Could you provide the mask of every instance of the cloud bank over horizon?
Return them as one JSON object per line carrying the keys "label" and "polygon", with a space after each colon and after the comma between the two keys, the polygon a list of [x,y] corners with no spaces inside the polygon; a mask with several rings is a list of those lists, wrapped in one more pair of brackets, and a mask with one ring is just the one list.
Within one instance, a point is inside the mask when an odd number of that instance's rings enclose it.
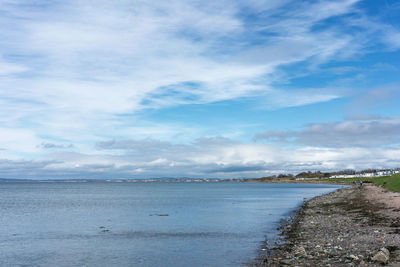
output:
{"label": "cloud bank over horizon", "polygon": [[85,2],[79,1],[0,1],[0,82],[0,178],[135,178],[158,177],[255,177],[284,172],[296,173],[301,171],[400,167],[400,50],[400,3],[393,1],[381,2],[356,0],[268,1],[261,0],[241,1],[150,1],[129,0]]}

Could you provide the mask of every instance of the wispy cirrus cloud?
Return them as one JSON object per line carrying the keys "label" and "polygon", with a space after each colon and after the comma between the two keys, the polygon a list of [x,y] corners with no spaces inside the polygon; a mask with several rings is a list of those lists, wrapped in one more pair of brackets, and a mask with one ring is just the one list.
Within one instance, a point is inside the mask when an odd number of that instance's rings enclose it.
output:
{"label": "wispy cirrus cloud", "polygon": [[[340,83],[339,79],[349,81],[368,68],[351,65],[348,61],[376,51],[385,52],[399,49],[399,31],[395,26],[367,13],[360,0],[320,1],[208,1],[103,1],[89,2],[75,1],[59,2],[17,0],[1,2],[0,65],[0,142],[3,158],[25,160],[36,158],[56,159],[66,163],[46,164],[47,172],[55,166],[67,172],[68,168],[103,165],[105,173],[129,173],[133,170],[145,170],[146,174],[156,173],[157,164],[167,164],[160,171],[168,172],[167,166],[174,167],[174,172],[201,173],[227,173],[242,169],[248,171],[266,170],[285,162],[272,147],[264,145],[259,149],[246,142],[221,145],[191,141],[205,134],[208,124],[194,125],[179,120],[173,123],[154,121],[143,115],[151,111],[186,105],[198,105],[249,98],[253,99],[254,108],[260,110],[276,110],[330,101],[357,95],[362,89],[349,87],[349,82]],[[324,130],[318,133],[310,129],[270,133],[272,139],[296,139],[303,145],[322,146],[323,140],[313,143],[305,137],[324,135]],[[327,131],[336,131],[341,140],[331,145],[343,149],[351,142],[337,129],[343,126],[339,123],[326,122],[320,125]],[[295,78],[319,75],[327,68],[329,73],[312,85],[293,82]],[[361,131],[367,122],[350,121],[346,127]],[[364,141],[378,134],[366,129]],[[372,122],[383,128],[390,123],[384,120]],[[146,155],[147,163],[133,152],[140,151]],[[170,142],[183,133],[186,137],[174,142]],[[274,160],[264,162],[262,157],[269,158],[270,152]],[[334,65],[343,61],[346,67]],[[182,155],[191,155],[187,162]],[[314,158],[303,165],[313,164]],[[62,148],[64,152],[52,153]],[[71,148],[63,144],[75,144]],[[175,166],[191,166],[180,169]],[[130,163],[123,161],[130,157]],[[297,161],[290,161],[295,167]]]}
{"label": "wispy cirrus cloud", "polygon": [[[151,5],[139,2],[119,1],[113,4],[101,0],[96,5],[74,1],[41,5],[18,2],[4,2],[1,7],[7,18],[2,20],[15,24],[3,33],[2,52],[8,59],[8,64],[22,63],[20,68],[29,70],[26,77],[17,81],[9,76],[3,88],[12,84],[16,85],[18,95],[37,100],[57,109],[63,107],[70,112],[77,111],[88,112],[123,113],[147,107],[159,107],[189,103],[203,103],[236,98],[257,92],[274,91],[267,78],[280,66],[307,60],[311,64],[329,60],[345,51],[353,51],[353,47],[360,42],[361,37],[348,34],[339,28],[331,25],[319,26],[325,19],[343,16],[342,21],[351,20],[347,15],[361,14],[355,5],[359,1],[330,1],[303,3],[295,3],[296,9],[287,10],[286,6],[262,2],[236,3],[222,1],[218,3],[174,1],[167,4],[157,0]],[[239,15],[242,7],[253,8],[252,4],[265,7],[265,14],[249,13],[254,16],[252,22]],[[179,94],[164,94],[163,90],[171,91],[176,90]],[[24,88],[28,82],[30,88]],[[315,98],[316,103],[322,99]],[[358,34],[363,35],[362,29]]]}

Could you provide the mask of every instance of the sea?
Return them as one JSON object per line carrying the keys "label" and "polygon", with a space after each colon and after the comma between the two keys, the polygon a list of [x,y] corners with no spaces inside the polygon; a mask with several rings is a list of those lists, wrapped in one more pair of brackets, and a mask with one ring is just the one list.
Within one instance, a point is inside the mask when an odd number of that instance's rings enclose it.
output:
{"label": "sea", "polygon": [[0,182],[0,266],[177,266],[244,266],[251,263],[259,254],[266,241],[272,243],[277,238],[280,221],[286,218],[307,199],[336,190],[341,186],[314,184],[212,182],[197,183],[171,182],[138,182],[134,183],[100,182],[75,183],[67,182]]}

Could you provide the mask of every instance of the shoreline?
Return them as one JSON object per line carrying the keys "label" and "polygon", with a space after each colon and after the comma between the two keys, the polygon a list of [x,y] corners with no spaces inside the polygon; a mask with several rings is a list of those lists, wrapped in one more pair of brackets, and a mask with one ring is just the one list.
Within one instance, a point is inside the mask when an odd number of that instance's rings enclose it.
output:
{"label": "shoreline", "polygon": [[307,200],[303,204],[288,221],[282,223],[279,229],[281,237],[280,242],[274,247],[263,248],[253,265],[258,267],[265,266],[380,266],[384,264],[391,266],[400,266],[400,193],[393,192],[368,184],[361,188],[354,186],[339,189],[333,192]]}
{"label": "shoreline", "polygon": [[[325,179],[305,180],[300,180],[286,179],[276,178],[274,179],[252,179],[244,180],[244,182],[249,183],[283,183],[304,184],[322,184],[343,185],[351,185],[353,184],[352,180],[347,182],[344,182],[333,179],[329,180],[330,179]],[[358,180],[362,180],[364,179],[360,179]]]}

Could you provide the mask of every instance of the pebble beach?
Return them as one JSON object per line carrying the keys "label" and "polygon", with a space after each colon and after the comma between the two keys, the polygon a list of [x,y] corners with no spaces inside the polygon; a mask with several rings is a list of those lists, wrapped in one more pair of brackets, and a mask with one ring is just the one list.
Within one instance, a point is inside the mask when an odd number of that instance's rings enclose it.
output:
{"label": "pebble beach", "polygon": [[332,193],[306,201],[291,220],[282,224],[280,229],[282,237],[279,243],[263,249],[254,266],[380,266],[384,265],[391,266],[400,266],[400,193],[390,192],[370,184],[365,184],[361,187],[356,185],[338,190]]}

